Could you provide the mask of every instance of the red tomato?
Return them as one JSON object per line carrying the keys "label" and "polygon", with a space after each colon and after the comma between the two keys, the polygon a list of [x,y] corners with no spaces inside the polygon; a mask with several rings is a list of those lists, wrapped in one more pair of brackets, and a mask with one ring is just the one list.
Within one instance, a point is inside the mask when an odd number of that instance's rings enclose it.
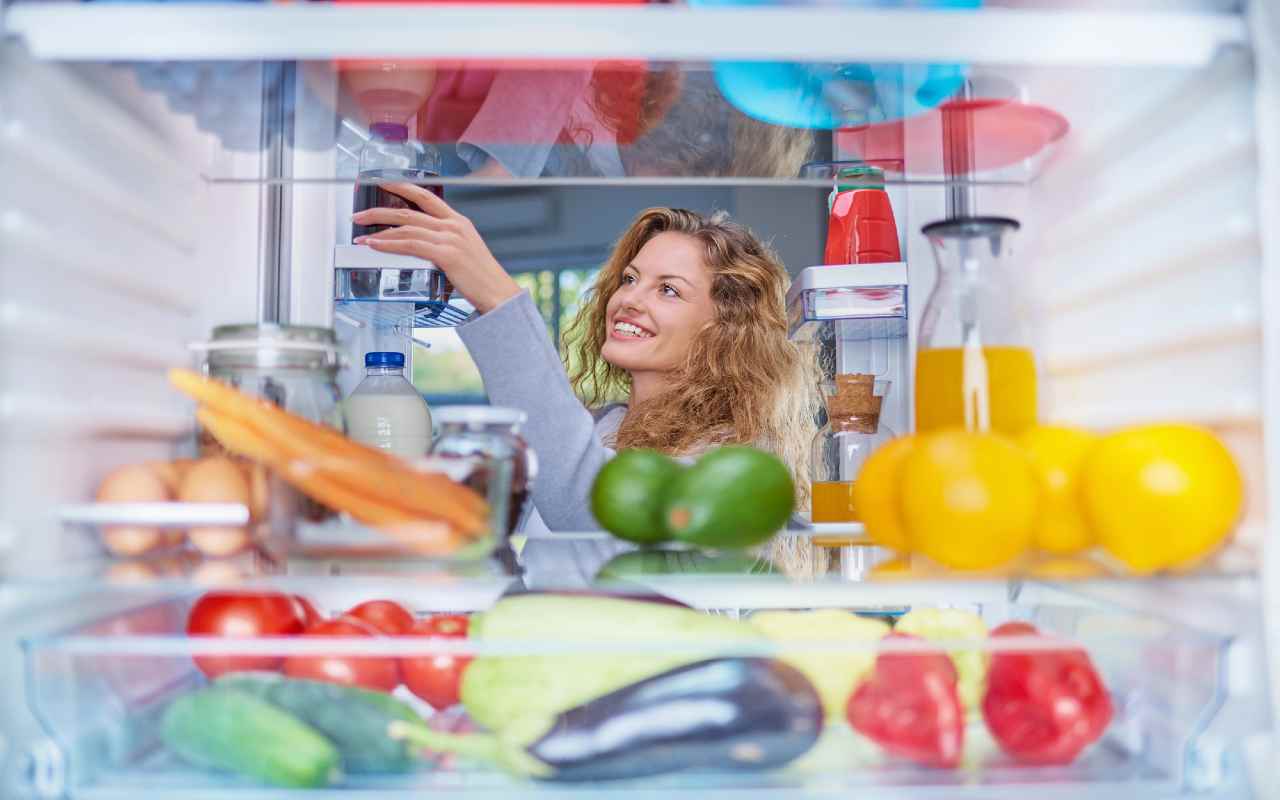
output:
{"label": "red tomato", "polygon": [[[188,616],[186,630],[188,636],[213,636],[233,638],[248,638],[297,634],[303,630],[304,624],[301,609],[291,596],[277,593],[246,593],[217,591],[205,594],[197,602]],[[228,672],[244,670],[273,670],[279,668],[281,657],[265,655],[245,656],[219,655],[215,656],[197,656],[194,660],[201,671],[211,679]]]}
{"label": "red tomato", "polygon": [[325,620],[325,618],[308,598],[301,595],[294,595],[294,598],[302,610],[304,617],[305,627],[309,628]]}
{"label": "red tomato", "polygon": [[385,635],[402,635],[407,633],[413,628],[415,621],[414,616],[399,604],[389,600],[375,600],[362,603],[348,611],[347,615],[360,619]]}
{"label": "red tomato", "polygon": [[[417,696],[437,710],[449,708],[459,702],[459,692],[462,675],[472,657],[443,654],[400,659],[400,667],[405,685]],[[467,616],[450,614],[440,614],[418,621],[408,635],[436,638],[466,638],[469,622]]]}
{"label": "red tomato", "polygon": [[[389,692],[399,684],[399,674],[395,658],[344,655],[290,656],[284,663],[284,673],[289,676]],[[373,637],[378,635],[376,630],[361,620],[346,616],[322,622],[306,630],[303,636],[332,637]]]}

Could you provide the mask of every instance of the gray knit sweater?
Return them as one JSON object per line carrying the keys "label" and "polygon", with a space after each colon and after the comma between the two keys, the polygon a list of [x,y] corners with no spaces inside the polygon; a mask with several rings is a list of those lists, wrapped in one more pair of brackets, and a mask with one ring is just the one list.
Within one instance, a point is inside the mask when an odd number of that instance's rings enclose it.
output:
{"label": "gray knit sweater", "polygon": [[517,408],[529,414],[523,435],[538,456],[539,470],[532,492],[534,511],[521,527],[531,538],[522,554],[528,582],[547,584],[579,584],[590,580],[600,565],[614,555],[631,548],[620,541],[584,541],[573,536],[557,542],[553,532],[579,532],[600,530],[589,508],[590,489],[598,470],[615,452],[604,444],[617,429],[626,413],[625,405],[609,405],[592,414],[575,396],[545,324],[528,292],[523,292],[482,315],[476,316],[459,326],[457,331],[480,371],[488,397],[494,405]]}

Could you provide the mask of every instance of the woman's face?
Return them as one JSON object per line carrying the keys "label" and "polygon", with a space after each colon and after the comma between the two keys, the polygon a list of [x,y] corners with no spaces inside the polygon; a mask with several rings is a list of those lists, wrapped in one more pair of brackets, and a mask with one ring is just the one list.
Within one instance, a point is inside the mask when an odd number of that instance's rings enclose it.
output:
{"label": "woman's face", "polygon": [[648,240],[622,274],[618,287],[607,304],[607,337],[601,353],[605,361],[630,373],[634,379],[638,373],[669,373],[681,367],[695,337],[705,325],[714,319],[715,311],[711,295],[712,276],[703,263],[701,246],[694,238],[680,233],[663,232]]}

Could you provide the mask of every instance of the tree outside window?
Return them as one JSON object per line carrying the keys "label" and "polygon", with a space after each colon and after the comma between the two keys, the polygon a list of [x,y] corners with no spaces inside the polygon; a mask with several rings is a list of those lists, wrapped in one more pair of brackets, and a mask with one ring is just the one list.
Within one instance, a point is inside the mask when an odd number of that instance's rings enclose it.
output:
{"label": "tree outside window", "polygon": [[[415,330],[412,381],[431,405],[487,402],[478,370],[453,328]],[[562,336],[569,327],[598,272],[598,266],[584,266],[539,270],[517,273],[512,276],[523,289],[527,289],[548,327],[549,333],[558,350],[563,352]]]}

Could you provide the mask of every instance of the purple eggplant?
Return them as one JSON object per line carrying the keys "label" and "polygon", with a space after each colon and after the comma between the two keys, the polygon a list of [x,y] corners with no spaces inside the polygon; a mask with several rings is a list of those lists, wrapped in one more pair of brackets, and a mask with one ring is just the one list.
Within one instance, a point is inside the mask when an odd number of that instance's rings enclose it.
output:
{"label": "purple eggplant", "polygon": [[692,769],[722,770],[767,769],[782,766],[811,749],[822,731],[824,719],[820,699],[808,679],[788,664],[765,658],[721,658],[690,664],[631,685],[559,714],[552,729],[525,749],[530,755],[552,768],[556,781],[583,781],[628,778]]}
{"label": "purple eggplant", "polygon": [[445,734],[414,723],[392,722],[391,735],[439,752],[453,752],[491,760],[518,774],[551,781],[600,781],[632,778],[688,770],[736,771],[741,769],[760,770],[780,767],[808,751],[817,740],[825,724],[821,702],[809,680],[792,666],[769,658],[717,658],[689,664],[645,679],[539,721],[513,713],[511,726],[493,734]]}

